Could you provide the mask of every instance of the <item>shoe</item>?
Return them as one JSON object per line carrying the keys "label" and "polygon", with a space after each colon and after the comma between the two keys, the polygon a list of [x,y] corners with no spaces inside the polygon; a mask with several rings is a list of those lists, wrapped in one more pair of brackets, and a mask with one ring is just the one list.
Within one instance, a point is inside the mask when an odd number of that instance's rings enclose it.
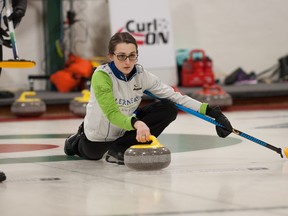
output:
{"label": "shoe", "polygon": [[6,176],[4,172],[0,171],[0,183],[6,180]]}
{"label": "shoe", "polygon": [[64,153],[68,156],[74,156],[75,154],[75,152],[73,150],[73,144],[76,140],[78,138],[78,134],[72,134],[74,135],[70,135],[65,141],[64,149]]}
{"label": "shoe", "polygon": [[250,73],[245,75],[241,75],[237,77],[237,79],[234,84],[237,85],[255,84],[259,83],[258,82],[256,78],[256,74],[253,72]]}
{"label": "shoe", "polygon": [[240,67],[238,68],[231,73],[231,74],[226,77],[224,81],[225,85],[233,85],[235,82],[243,77],[246,77],[247,75],[247,73]]}
{"label": "shoe", "polygon": [[121,152],[114,152],[113,150],[109,150],[107,154],[105,159],[107,163],[108,162],[111,163],[115,163],[119,165],[125,165],[124,160],[124,154]]}
{"label": "shoe", "polygon": [[226,77],[224,82],[226,86],[227,85],[238,85],[253,84],[257,84],[256,74],[254,72],[248,73],[250,74],[246,73],[241,67],[234,71],[228,76]]}
{"label": "shoe", "polygon": [[76,154],[73,149],[73,146],[80,140],[80,136],[84,133],[84,123],[82,122],[78,129],[77,133],[69,136],[65,141],[64,150],[64,151],[67,156],[74,156]]}

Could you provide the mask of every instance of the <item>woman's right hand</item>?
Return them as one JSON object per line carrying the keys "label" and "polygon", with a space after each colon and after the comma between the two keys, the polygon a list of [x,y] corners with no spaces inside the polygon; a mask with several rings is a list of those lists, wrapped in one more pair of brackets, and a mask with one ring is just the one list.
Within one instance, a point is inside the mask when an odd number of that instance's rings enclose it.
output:
{"label": "woman's right hand", "polygon": [[142,121],[141,120],[137,120],[134,124],[134,128],[137,130],[136,135],[136,140],[139,142],[144,142],[142,143],[150,141],[150,135],[151,135],[149,127]]}

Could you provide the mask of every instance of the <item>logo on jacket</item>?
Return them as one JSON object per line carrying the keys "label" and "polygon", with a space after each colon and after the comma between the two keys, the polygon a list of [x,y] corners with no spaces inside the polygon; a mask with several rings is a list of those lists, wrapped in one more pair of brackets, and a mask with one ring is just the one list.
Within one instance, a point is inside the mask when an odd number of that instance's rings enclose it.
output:
{"label": "logo on jacket", "polygon": [[141,87],[140,87],[135,84],[134,83],[134,87],[133,90],[138,91],[136,90],[141,90],[143,88]]}
{"label": "logo on jacket", "polygon": [[129,106],[133,105],[133,104],[138,102],[141,98],[140,96],[135,96],[137,97],[127,99],[123,98],[115,98],[115,102],[120,106]]}

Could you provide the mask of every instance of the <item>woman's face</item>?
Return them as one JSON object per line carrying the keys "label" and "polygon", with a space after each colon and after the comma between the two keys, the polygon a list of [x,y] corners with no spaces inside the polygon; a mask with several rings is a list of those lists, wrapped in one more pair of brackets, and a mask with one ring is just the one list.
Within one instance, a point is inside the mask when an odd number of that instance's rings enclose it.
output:
{"label": "woman's face", "polygon": [[128,75],[132,70],[134,66],[137,61],[137,52],[136,47],[134,44],[130,43],[118,43],[120,44],[116,45],[114,54],[109,54],[110,60],[114,61],[115,65],[123,74]]}

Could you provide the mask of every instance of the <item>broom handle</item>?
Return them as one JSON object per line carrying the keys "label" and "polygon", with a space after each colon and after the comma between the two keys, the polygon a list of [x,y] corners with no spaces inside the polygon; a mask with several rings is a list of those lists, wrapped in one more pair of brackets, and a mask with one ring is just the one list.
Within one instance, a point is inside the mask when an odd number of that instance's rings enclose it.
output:
{"label": "broom handle", "polygon": [[[235,134],[245,138],[249,140],[265,147],[276,152],[283,158],[282,149],[267,143],[263,141],[245,133],[234,128],[233,128],[232,132]],[[176,107],[181,110],[185,112],[193,115],[200,118],[217,126],[219,126],[225,128],[225,127],[213,119],[196,111],[179,104],[175,103]],[[144,93],[153,98],[155,98],[160,100],[162,99],[154,95],[150,92],[145,90]]]}
{"label": "broom handle", "polygon": [[[281,157],[282,158],[283,158],[282,149],[274,146],[263,141],[257,138],[243,132],[234,128],[233,128],[232,132],[235,134],[245,138],[253,142],[263,146],[278,153]],[[191,114],[215,125],[218,126],[225,128],[224,126],[219,123],[215,120],[211,118],[196,111],[179,104],[176,104],[177,108],[187,113]]]}
{"label": "broom handle", "polygon": [[8,24],[9,34],[11,41],[12,48],[13,52],[14,59],[17,60],[19,59],[18,52],[16,44],[15,32],[14,28],[13,21],[8,19],[8,18],[11,14],[11,10],[9,0],[5,0],[5,5],[6,13]]}

